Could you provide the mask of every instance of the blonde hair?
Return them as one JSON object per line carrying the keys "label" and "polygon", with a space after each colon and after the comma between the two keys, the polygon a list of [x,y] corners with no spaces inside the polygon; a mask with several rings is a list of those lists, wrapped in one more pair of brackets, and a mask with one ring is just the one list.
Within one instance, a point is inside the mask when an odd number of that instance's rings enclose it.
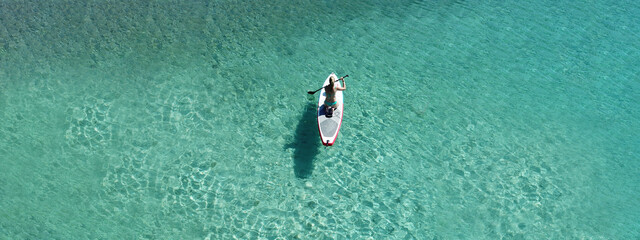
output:
{"label": "blonde hair", "polygon": [[330,81],[329,85],[332,86],[334,85],[337,79],[337,77],[333,76],[330,77]]}

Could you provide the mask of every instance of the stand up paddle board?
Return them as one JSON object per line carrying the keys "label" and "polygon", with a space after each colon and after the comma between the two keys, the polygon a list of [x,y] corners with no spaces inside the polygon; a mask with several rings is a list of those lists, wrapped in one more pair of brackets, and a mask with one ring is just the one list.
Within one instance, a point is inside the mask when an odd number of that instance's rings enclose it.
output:
{"label": "stand up paddle board", "polygon": [[[335,97],[338,104],[338,108],[334,110],[332,116],[328,117],[327,114],[327,110],[324,104],[326,97],[326,93],[324,87],[320,93],[318,105],[318,110],[317,119],[320,136],[323,145],[328,146],[332,146],[337,138],[340,128],[343,116],[343,91],[337,91]],[[335,86],[340,87],[342,86],[340,81],[337,81],[338,77],[333,73],[331,73],[324,82],[323,86],[327,86],[330,82],[330,78],[333,77],[336,79]]]}

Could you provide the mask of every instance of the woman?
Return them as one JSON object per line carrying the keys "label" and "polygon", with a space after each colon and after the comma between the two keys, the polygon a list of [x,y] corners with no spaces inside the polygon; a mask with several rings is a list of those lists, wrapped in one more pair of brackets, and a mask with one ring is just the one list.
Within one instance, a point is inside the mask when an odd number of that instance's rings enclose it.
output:
{"label": "woman", "polygon": [[333,112],[333,110],[337,108],[339,104],[336,99],[336,95],[337,91],[341,91],[346,90],[346,81],[344,81],[344,77],[340,77],[342,78],[338,79],[343,81],[343,86],[341,87],[336,87],[335,84],[336,79],[335,75],[330,77],[329,85],[325,86],[325,90],[326,96],[324,104],[327,110],[327,112]]}

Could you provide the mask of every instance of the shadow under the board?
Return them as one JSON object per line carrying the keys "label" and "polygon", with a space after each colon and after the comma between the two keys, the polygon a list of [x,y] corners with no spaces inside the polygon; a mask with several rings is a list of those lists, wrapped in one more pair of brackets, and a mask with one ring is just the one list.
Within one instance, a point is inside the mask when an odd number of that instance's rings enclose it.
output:
{"label": "shadow under the board", "polygon": [[308,104],[304,109],[300,120],[296,128],[295,134],[292,142],[288,144],[285,148],[294,148],[294,154],[293,158],[294,162],[294,172],[296,177],[301,178],[307,178],[311,176],[313,171],[313,160],[319,153],[319,145],[320,147],[317,124],[317,105],[313,104]]}

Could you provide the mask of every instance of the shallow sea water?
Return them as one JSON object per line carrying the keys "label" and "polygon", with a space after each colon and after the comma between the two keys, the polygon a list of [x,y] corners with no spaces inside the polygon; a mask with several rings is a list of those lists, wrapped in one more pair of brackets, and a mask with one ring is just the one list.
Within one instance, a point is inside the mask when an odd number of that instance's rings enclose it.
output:
{"label": "shallow sea water", "polygon": [[[483,1],[149,1],[0,1],[0,238],[17,239],[495,239],[640,239],[640,86],[638,64],[640,57],[640,4],[636,1],[545,1],[523,2]],[[317,89],[329,73],[349,74],[345,96],[345,117],[336,145],[327,148],[320,144],[315,119],[316,97],[305,92]]]}

